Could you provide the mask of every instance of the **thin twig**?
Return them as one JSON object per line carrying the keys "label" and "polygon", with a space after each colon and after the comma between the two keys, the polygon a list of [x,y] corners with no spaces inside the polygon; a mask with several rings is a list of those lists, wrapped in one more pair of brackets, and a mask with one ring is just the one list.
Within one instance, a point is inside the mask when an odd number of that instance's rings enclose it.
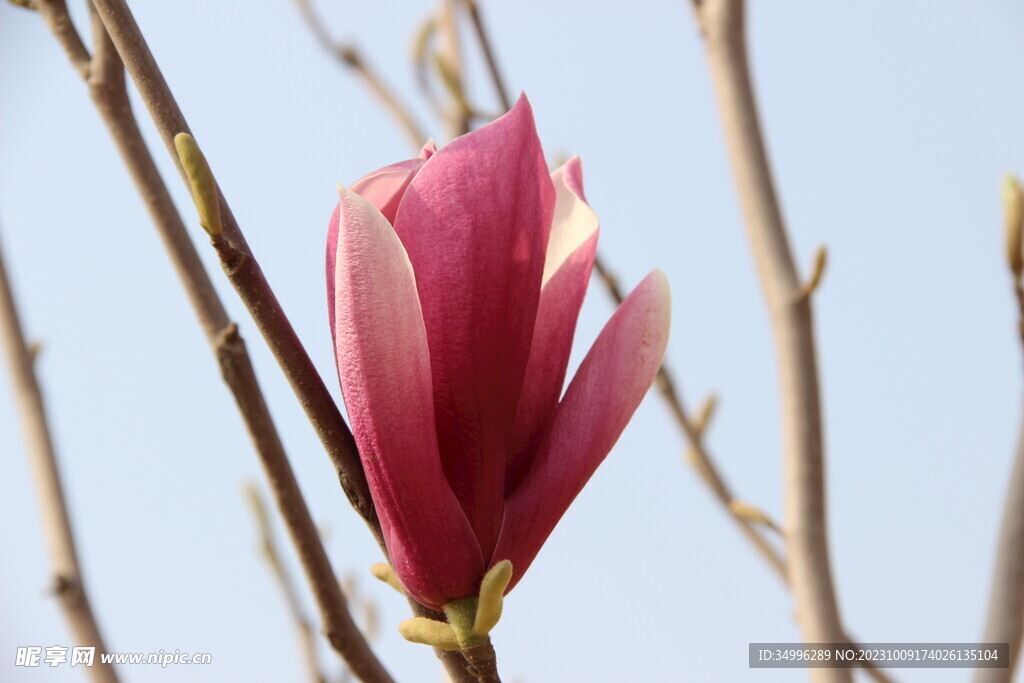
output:
{"label": "thin twig", "polygon": [[87,80],[90,92],[166,245],[220,365],[223,377],[234,395],[260,458],[311,585],[324,622],[325,633],[334,648],[355,669],[364,673],[365,680],[387,681],[391,679],[372,653],[352,619],[265,403],[244,344],[234,324],[230,322],[188,237],[187,232],[143,140],[128,101],[121,62],[97,13],[91,10],[92,33],[96,42],[95,54],[82,69],[78,47],[82,43],[70,22],[63,0],[41,0],[39,10],[78,70]]}
{"label": "thin twig", "polygon": [[473,109],[468,103],[465,87],[458,19],[456,13],[455,0],[440,0],[436,11],[435,20],[436,34],[438,38],[438,48],[435,56],[437,69],[451,100],[444,117],[448,127],[449,138],[454,138],[469,132],[472,123]]}
{"label": "thin twig", "polygon": [[[733,504],[736,500],[708,453],[703,443],[703,430],[696,427],[693,421],[686,412],[679,386],[664,364],[659,370],[655,382],[689,444],[693,462],[702,479],[732,519],[780,580],[786,585],[787,577],[785,560],[752,521],[735,514]],[[616,303],[622,304],[624,296],[615,277],[598,256],[595,260],[595,270]]]}
{"label": "thin twig", "polygon": [[[706,35],[705,45],[743,214],[771,318],[780,375],[785,489],[785,524],[790,582],[796,604],[797,618],[806,642],[843,642],[845,638],[831,572],[827,539],[822,423],[811,304],[810,298],[802,295],[803,287],[793,260],[764,145],[749,72],[744,32],[744,3],[740,0],[704,0],[700,6],[701,23]],[[849,669],[811,669],[813,679],[820,681],[851,681]]]}
{"label": "thin twig", "polygon": [[321,672],[317,661],[316,644],[309,620],[304,612],[293,580],[283,562],[274,536],[265,502],[258,488],[253,484],[248,484],[245,489],[259,532],[261,552],[281,590],[290,614],[296,626],[302,654],[310,679],[315,683],[325,683],[325,678]]}
{"label": "thin twig", "polygon": [[426,136],[409,109],[400,102],[398,98],[367,63],[354,45],[337,41],[332,38],[322,20],[314,9],[310,0],[294,0],[305,22],[322,48],[344,65],[357,73],[364,83],[379,100],[384,107],[395,119],[415,147],[419,148],[426,140]]}
{"label": "thin twig", "polygon": [[461,0],[462,4],[466,7],[487,65],[489,74],[497,96],[504,111],[508,111],[512,106],[512,102],[500,72],[491,42],[480,14],[478,5],[475,0]]}
{"label": "thin twig", "polygon": [[41,390],[34,371],[33,353],[22,328],[2,253],[0,251],[0,331],[10,370],[14,392],[21,418],[29,464],[37,496],[43,532],[53,578],[53,590],[59,598],[72,632],[75,646],[96,647],[94,665],[89,669],[92,679],[99,683],[117,683],[118,677],[112,666],[102,661],[100,655],[108,652],[92,610],[82,576]]}

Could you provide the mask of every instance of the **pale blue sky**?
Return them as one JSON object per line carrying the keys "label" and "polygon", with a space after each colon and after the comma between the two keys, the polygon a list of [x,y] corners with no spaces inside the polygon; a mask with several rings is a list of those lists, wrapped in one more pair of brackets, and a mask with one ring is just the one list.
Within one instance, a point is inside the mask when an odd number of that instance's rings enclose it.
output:
{"label": "pale blue sky", "polygon": [[[1007,169],[1024,173],[1022,7],[1004,0],[973,3],[753,3],[749,18],[752,59],[772,158],[796,253],[806,269],[817,244],[828,244],[831,258],[816,310],[825,406],[832,555],[842,612],[852,635],[867,641],[971,641],[980,638],[998,518],[1021,410],[1021,358],[1002,250],[1000,181]],[[255,530],[240,490],[244,480],[263,480],[239,417],[158,240],[83,86],[36,15],[0,5],[0,234],[29,333],[46,344],[39,363],[89,588],[112,650],[212,652],[211,667],[125,670],[126,681],[286,681],[302,675],[290,623],[275,583],[257,556]],[[665,270],[673,287],[673,331],[668,358],[692,404],[711,391],[722,397],[708,445],[741,498],[782,514],[777,386],[770,332],[735,200],[702,49],[687,3],[681,0],[632,3],[524,0],[482,3],[507,81],[530,96],[546,152],[581,154],[589,199],[602,220],[601,250],[629,288],[654,266]],[[652,394],[514,593],[494,637],[502,669],[509,681],[789,681],[801,674],[747,670],[747,642],[797,640],[792,601],[681,460],[683,442],[658,396]],[[332,392],[338,397],[325,313],[323,243],[336,185],[409,155],[407,142],[361,86],[318,49],[288,1],[265,2],[134,2],[137,18],[265,271]],[[408,607],[366,571],[380,553],[342,495],[321,448],[254,327],[205,246],[186,193],[140,107],[147,138],[233,317],[239,322],[300,481],[338,572],[355,572],[383,612],[379,654],[400,681],[432,681],[441,675],[428,649],[403,642],[394,631]],[[47,564],[6,370],[0,368],[0,605],[0,660],[13,661],[16,646],[71,644],[56,602],[46,597]],[[335,3],[318,3],[336,34],[353,38],[409,102],[417,99],[408,51],[410,34],[432,2]],[[594,285],[581,318],[576,359],[611,313],[607,296]],[[70,669],[21,671],[2,663],[3,681],[79,680]],[[967,671],[895,671],[902,681],[964,681]],[[487,81],[477,76],[470,85],[478,102],[494,107]]]}

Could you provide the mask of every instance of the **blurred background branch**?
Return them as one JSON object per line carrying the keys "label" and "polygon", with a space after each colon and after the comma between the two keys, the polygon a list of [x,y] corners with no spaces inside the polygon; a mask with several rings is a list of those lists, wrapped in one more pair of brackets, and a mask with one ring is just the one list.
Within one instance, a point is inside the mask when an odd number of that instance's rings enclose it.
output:
{"label": "blurred background branch", "polygon": [[108,652],[91,606],[82,575],[41,389],[35,373],[36,347],[29,343],[24,334],[3,254],[0,248],[0,332],[12,379],[15,398],[20,414],[26,448],[39,508],[40,520],[53,578],[52,590],[61,603],[76,646],[91,646],[96,648],[93,666],[87,670],[96,683],[116,683],[119,678],[111,665],[102,661],[101,655]]}
{"label": "blurred background branch", "polygon": [[[982,642],[1007,642],[1010,648],[1010,660],[1006,669],[978,669],[974,678],[975,683],[1008,683],[1013,680],[1020,658],[1020,651],[1024,637],[1024,420],[1022,425],[1006,490],[991,584],[987,617]],[[1007,266],[1011,276],[1013,294],[1018,308],[1018,330],[1024,351],[1024,220],[1024,193],[1017,178],[1009,176],[1004,183],[1005,241]]]}
{"label": "blurred background branch", "polygon": [[325,683],[325,679],[319,667],[314,632],[304,611],[293,580],[285,566],[274,536],[266,504],[257,486],[253,482],[245,485],[245,494],[257,526],[261,554],[281,590],[290,615],[296,627],[301,653],[309,679],[314,683]]}

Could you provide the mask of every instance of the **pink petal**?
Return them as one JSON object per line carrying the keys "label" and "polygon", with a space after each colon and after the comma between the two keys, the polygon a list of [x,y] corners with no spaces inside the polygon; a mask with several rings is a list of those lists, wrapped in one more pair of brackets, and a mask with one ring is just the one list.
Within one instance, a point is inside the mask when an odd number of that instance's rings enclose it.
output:
{"label": "pink petal", "polygon": [[526,374],[517,410],[515,436],[506,475],[506,487],[509,491],[515,487],[524,467],[536,449],[561,395],[577,320],[591,274],[598,236],[598,218],[583,199],[582,174],[579,158],[575,157],[551,175],[557,193],[553,222],[547,249],[542,289]]}
{"label": "pink petal", "polygon": [[528,465],[520,484],[510,495],[500,537],[491,562],[510,559],[514,568],[513,586],[523,575],[565,511],[617,440],[654,379],[666,349],[670,318],[670,299],[668,283],[661,271],[655,270],[631,293],[608,322],[584,360],[557,408],[554,418],[537,454]]}
{"label": "pink petal", "polygon": [[432,139],[423,147],[418,158],[396,163],[367,175],[351,185],[349,190],[358,194],[371,203],[393,224],[401,200],[409,184],[422,166],[437,150]]}
{"label": "pink petal", "polygon": [[410,594],[423,604],[438,608],[450,599],[475,593],[483,568],[481,551],[462,508],[447,483],[438,454],[427,343],[413,271],[405,251],[387,219],[359,195],[342,189],[338,212],[340,228],[336,245],[335,302],[337,364],[347,409],[395,571]]}
{"label": "pink petal", "polygon": [[431,156],[409,186],[398,210],[395,226],[415,270],[430,351],[439,443],[446,476],[471,522],[486,556],[494,546],[503,514],[505,464],[518,400],[529,355],[555,195],[527,100],[523,97],[509,113],[476,131],[460,137]]}
{"label": "pink petal", "polygon": [[[436,151],[436,146],[432,138],[424,145],[418,158],[397,163],[369,174],[354,183],[349,190],[357,193],[372,204],[393,224],[399,203],[412,179],[422,166]],[[338,220],[338,211],[337,206],[329,224],[326,259],[326,270],[328,289],[328,308],[330,327],[333,336],[334,330],[334,296],[335,254],[334,247],[337,242]]]}

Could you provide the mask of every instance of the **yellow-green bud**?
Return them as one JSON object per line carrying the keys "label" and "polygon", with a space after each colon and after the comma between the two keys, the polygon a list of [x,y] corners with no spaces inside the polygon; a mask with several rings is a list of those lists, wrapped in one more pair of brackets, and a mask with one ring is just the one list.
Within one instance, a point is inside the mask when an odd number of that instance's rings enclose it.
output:
{"label": "yellow-green bud", "polygon": [[186,133],[179,133],[173,139],[180,161],[191,186],[193,201],[198,211],[200,224],[212,239],[220,235],[222,228],[219,195],[212,172],[204,155],[192,136]]}
{"label": "yellow-green bud", "polygon": [[503,595],[511,579],[513,570],[512,563],[506,559],[493,566],[487,573],[481,583],[476,614],[473,626],[473,633],[478,636],[486,636],[498,622],[501,616],[503,607]]}

